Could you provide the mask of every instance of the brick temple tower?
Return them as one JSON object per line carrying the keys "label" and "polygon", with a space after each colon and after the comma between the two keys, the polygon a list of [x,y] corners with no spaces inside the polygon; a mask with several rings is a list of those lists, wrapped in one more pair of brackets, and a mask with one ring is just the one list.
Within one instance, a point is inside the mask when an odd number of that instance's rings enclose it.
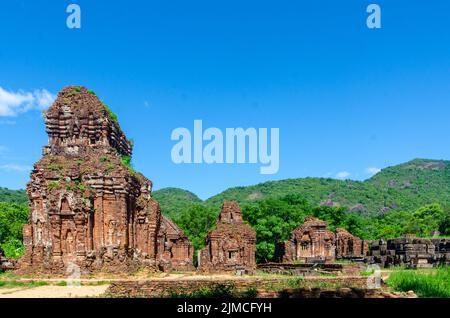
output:
{"label": "brick temple tower", "polygon": [[78,265],[82,271],[102,271],[121,272],[142,267],[160,268],[164,270],[177,269],[185,270],[192,269],[193,246],[181,230],[161,213],[159,205],[151,196],[152,182],[128,165],[132,154],[132,145],[121,129],[115,115],[99,99],[94,92],[78,86],[69,86],[62,90],[53,104],[44,115],[49,141],[43,150],[43,157],[35,164],[27,188],[30,204],[29,222],[23,229],[25,252],[20,264],[22,270],[61,273],[66,271],[69,266]]}
{"label": "brick temple tower", "polygon": [[244,223],[241,210],[237,202],[224,202],[217,224],[215,229],[209,233],[206,239],[206,247],[199,252],[199,271],[212,273],[215,272],[236,272],[238,271],[252,274],[256,271],[255,250],[256,233],[248,224]]}

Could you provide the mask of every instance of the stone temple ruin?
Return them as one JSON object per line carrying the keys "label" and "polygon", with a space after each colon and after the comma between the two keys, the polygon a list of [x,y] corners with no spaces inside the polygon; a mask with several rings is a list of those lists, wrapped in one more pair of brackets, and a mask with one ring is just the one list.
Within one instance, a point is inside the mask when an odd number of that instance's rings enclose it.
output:
{"label": "stone temple ruin", "polygon": [[353,235],[346,230],[341,228],[336,228],[336,259],[362,259],[368,254],[369,250],[369,242],[361,239]]}
{"label": "stone temple ruin", "polygon": [[215,229],[209,233],[206,239],[206,247],[199,252],[199,272],[215,272],[252,273],[256,271],[255,249],[256,233],[248,224],[244,223],[241,210],[237,202],[224,202]]}
{"label": "stone temple ruin", "polygon": [[179,228],[161,213],[159,205],[151,196],[152,183],[141,174],[133,170],[129,164],[132,152],[132,145],[122,131],[114,114],[90,91],[82,87],[70,86],[63,89],[45,115],[45,119],[49,142],[43,149],[43,157],[35,164],[27,190],[30,202],[29,222],[23,229],[25,252],[20,262],[20,270],[57,273],[65,272],[68,266],[78,265],[82,271],[93,271],[97,270],[117,272],[145,267],[163,270],[192,270],[193,247],[191,243]]}
{"label": "stone temple ruin", "polygon": [[402,265],[413,268],[425,268],[440,265],[450,265],[450,239],[432,239],[418,238],[413,235],[406,235],[402,237],[395,239],[373,241],[371,245],[371,252],[367,262],[379,264],[382,267],[386,267]]}
{"label": "stone temple ruin", "polygon": [[284,262],[302,261],[306,263],[324,262],[328,263],[343,258],[349,259],[358,258],[363,258],[367,255],[368,249],[368,243],[354,236],[343,229],[337,229],[335,233],[327,229],[327,223],[314,217],[307,217],[302,225],[292,232],[291,239],[283,243],[277,245],[275,256],[279,261]]}

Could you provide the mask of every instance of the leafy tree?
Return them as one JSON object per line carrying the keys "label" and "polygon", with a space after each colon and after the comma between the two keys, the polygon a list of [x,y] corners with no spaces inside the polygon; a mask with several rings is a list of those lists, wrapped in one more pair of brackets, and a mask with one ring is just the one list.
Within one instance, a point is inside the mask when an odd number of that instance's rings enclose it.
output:
{"label": "leafy tree", "polygon": [[308,202],[301,196],[297,194],[291,194],[279,199],[266,199],[250,205],[246,205],[242,207],[244,219],[255,229],[257,235],[256,250],[256,257],[258,262],[265,262],[273,259],[276,243],[288,239],[292,230],[302,223],[307,215],[311,215],[311,208]]}
{"label": "leafy tree", "polygon": [[203,248],[205,244],[204,240],[208,232],[214,227],[218,214],[217,209],[197,203],[192,205],[188,209],[177,215],[174,220],[177,224],[184,232],[192,242],[196,250]]}
{"label": "leafy tree", "polygon": [[28,222],[28,208],[22,205],[9,203],[0,202],[0,245],[5,252],[6,256],[15,258],[21,255],[23,250],[22,237],[22,226]]}
{"label": "leafy tree", "polygon": [[334,231],[338,228],[346,228],[346,209],[343,207],[341,207],[319,206],[321,207],[314,208],[313,213],[314,216],[320,219],[328,222],[328,226],[330,230]]}
{"label": "leafy tree", "polygon": [[442,220],[441,221],[439,225],[439,230],[442,235],[450,235],[450,213],[447,212],[447,216]]}
{"label": "leafy tree", "polygon": [[372,236],[373,239],[385,238],[386,239],[399,237],[407,233],[407,227],[410,222],[411,217],[411,213],[404,211],[392,211],[382,216],[367,220],[375,224],[374,228],[374,232]]}
{"label": "leafy tree", "polygon": [[370,239],[371,237],[370,233],[367,228],[367,223],[365,219],[358,214],[354,213],[351,213],[346,215],[344,228],[350,232],[352,234],[362,239]]}
{"label": "leafy tree", "polygon": [[438,204],[431,204],[420,208],[413,213],[407,228],[408,231],[415,234],[419,236],[429,236],[433,231],[438,230],[440,226],[447,216],[442,207]]}

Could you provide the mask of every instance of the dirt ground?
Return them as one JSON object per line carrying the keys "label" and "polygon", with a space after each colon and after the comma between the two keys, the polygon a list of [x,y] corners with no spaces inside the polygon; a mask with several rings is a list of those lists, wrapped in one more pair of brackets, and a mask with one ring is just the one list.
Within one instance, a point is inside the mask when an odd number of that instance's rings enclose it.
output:
{"label": "dirt ground", "polygon": [[[111,282],[123,280],[134,280],[139,281],[148,279],[147,274],[124,278],[117,278],[113,276],[107,276],[99,275],[99,276],[81,280],[81,286],[58,286],[57,284],[63,280],[59,278],[35,277],[31,278],[12,276],[5,280],[12,280],[22,282],[41,281],[46,281],[49,285],[39,286],[22,286],[4,287],[0,288],[0,298],[75,298],[98,297],[102,297],[109,286]],[[149,279],[153,280],[178,279],[180,278],[198,280],[198,279],[217,280],[235,278],[235,276],[222,275],[200,276],[190,273],[184,274],[163,274],[155,275]]]}
{"label": "dirt ground", "polygon": [[66,298],[89,297],[99,297],[105,292],[109,285],[87,286],[61,286],[47,285],[49,286],[30,287],[26,287],[4,288],[0,289],[0,298]]}

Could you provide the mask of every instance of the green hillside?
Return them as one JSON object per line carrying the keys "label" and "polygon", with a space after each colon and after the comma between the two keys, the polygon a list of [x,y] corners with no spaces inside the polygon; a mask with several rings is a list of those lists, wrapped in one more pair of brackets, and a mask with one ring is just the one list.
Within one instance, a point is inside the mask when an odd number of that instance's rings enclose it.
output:
{"label": "green hillside", "polygon": [[193,193],[186,190],[175,188],[165,188],[160,190],[154,191],[152,195],[154,199],[160,203],[161,211],[166,215],[172,218],[176,216],[179,212],[184,211],[188,209],[195,203],[201,203],[202,201]]}
{"label": "green hillside", "polygon": [[403,164],[386,168],[371,178],[365,181],[337,180],[333,179],[315,178],[290,179],[268,182],[252,186],[231,188],[219,194],[208,199],[206,203],[216,206],[220,205],[224,200],[236,200],[242,203],[251,203],[263,199],[280,197],[290,194],[301,194],[314,206],[320,205],[331,206],[345,206],[351,211],[367,216],[376,216],[393,209],[401,209],[406,210],[415,209],[426,204],[439,203],[444,206],[450,205],[450,161],[416,159]]}
{"label": "green hillside", "polygon": [[425,204],[435,203],[439,203],[444,206],[450,206],[450,161],[438,160],[415,159],[406,163],[384,169],[379,173],[365,182],[382,190],[387,200],[387,206],[397,206],[406,210],[414,209]]}
{"label": "green hillside", "polygon": [[[268,198],[278,198],[290,194],[300,194],[306,198],[311,205],[344,206],[350,210],[368,216],[376,216],[393,209],[411,210],[427,204],[439,203],[443,206],[450,206],[450,161],[440,160],[416,159],[402,164],[386,168],[371,178],[365,181],[340,180],[320,178],[304,178],[265,182],[260,184],[246,187],[233,187],[204,201],[209,205],[217,207],[221,205],[224,200],[236,200],[241,203],[249,203]],[[153,197],[160,202],[163,213],[172,217],[187,209],[194,203],[202,202],[195,194],[186,190],[175,188],[165,188],[153,192]],[[24,190],[10,190],[0,187],[0,202],[27,204],[27,196]]]}
{"label": "green hillside", "polygon": [[0,202],[14,203],[19,204],[27,205],[28,203],[28,199],[25,190],[11,190],[4,188],[0,188]]}

